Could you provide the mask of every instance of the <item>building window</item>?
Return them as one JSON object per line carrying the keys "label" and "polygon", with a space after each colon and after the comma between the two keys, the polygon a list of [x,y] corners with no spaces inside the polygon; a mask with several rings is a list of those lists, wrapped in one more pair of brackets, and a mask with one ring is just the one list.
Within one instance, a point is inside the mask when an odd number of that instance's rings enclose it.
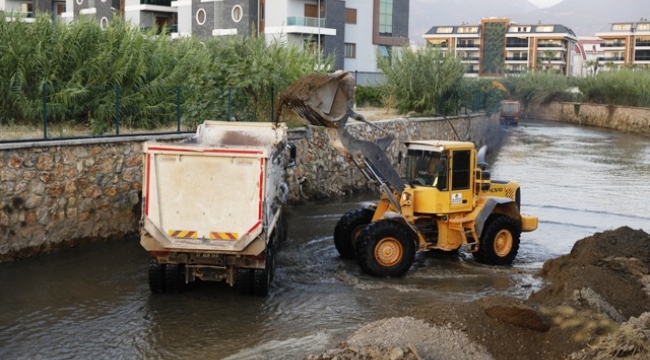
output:
{"label": "building window", "polygon": [[105,30],[108,25],[108,18],[106,17],[102,17],[100,20],[100,27]]}
{"label": "building window", "polygon": [[76,0],[76,2],[78,5],[82,5],[83,4],[83,0]]}
{"label": "building window", "polygon": [[357,24],[357,9],[347,8],[345,10],[345,23],[348,24]]}
{"label": "building window", "polygon": [[509,32],[514,33],[530,32],[531,28],[532,27],[520,26],[512,26],[509,28]]}
{"label": "building window", "polygon": [[438,29],[437,27],[436,33],[452,33],[453,31],[453,27],[439,27]]}
{"label": "building window", "polygon": [[356,58],[356,44],[352,43],[345,43],[344,53],[344,57],[347,58]]}
{"label": "building window", "polygon": [[195,17],[196,21],[198,25],[202,25],[205,23],[206,19],[206,13],[204,9],[202,8],[201,8],[197,10]]}
{"label": "building window", "polygon": [[628,24],[615,24],[612,26],[612,30],[615,31],[626,31],[631,30],[631,24],[627,23]]}
{"label": "building window", "polygon": [[458,29],[458,33],[478,33],[478,27],[459,27]]}
{"label": "building window", "polygon": [[393,32],[393,0],[380,0],[379,17],[379,34],[382,36],[392,36]]}
{"label": "building window", "polygon": [[33,8],[31,3],[21,3],[20,6],[20,12],[29,18],[33,17]]}
{"label": "building window", "polygon": [[381,45],[378,46],[379,54],[382,57],[389,58],[390,60],[391,56],[391,46]]}
{"label": "building window", "polygon": [[554,28],[554,26],[550,25],[546,25],[544,26],[538,26],[535,28],[535,32],[539,32],[537,33],[544,32],[553,32]]}
{"label": "building window", "polygon": [[239,5],[235,5],[232,10],[231,13],[232,20],[237,23],[240,22],[243,16],[243,11],[241,6]]}
{"label": "building window", "polygon": [[647,23],[643,24],[638,24],[637,26],[637,30],[642,31],[646,31],[650,30],[650,23]]}
{"label": "building window", "polygon": [[305,4],[304,9],[304,16],[306,17],[315,18],[324,17],[325,11],[324,4],[325,6],[325,1],[321,0],[321,2],[320,15],[319,12],[318,5],[314,4]]}

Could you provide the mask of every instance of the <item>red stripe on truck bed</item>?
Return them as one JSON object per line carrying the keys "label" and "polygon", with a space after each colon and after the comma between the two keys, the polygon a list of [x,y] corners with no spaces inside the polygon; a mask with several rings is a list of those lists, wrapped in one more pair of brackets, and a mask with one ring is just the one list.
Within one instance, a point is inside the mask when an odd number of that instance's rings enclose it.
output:
{"label": "red stripe on truck bed", "polygon": [[149,147],[148,150],[159,151],[186,152],[184,153],[208,153],[229,154],[238,155],[236,154],[256,155],[260,155],[264,152],[260,150],[249,150],[227,149],[206,149],[202,150],[184,149],[177,148],[157,147]]}

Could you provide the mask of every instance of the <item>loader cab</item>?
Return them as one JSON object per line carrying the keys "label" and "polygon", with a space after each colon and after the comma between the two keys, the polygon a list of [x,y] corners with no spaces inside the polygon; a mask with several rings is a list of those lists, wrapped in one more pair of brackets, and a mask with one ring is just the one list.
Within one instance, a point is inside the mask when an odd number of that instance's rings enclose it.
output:
{"label": "loader cab", "polygon": [[474,185],[472,178],[473,165],[475,161],[475,152],[471,143],[455,142],[441,142],[437,143],[409,143],[405,160],[406,166],[405,182],[412,187],[415,196],[413,209],[415,213],[438,214],[443,215],[449,213],[471,211],[473,204],[473,196]]}

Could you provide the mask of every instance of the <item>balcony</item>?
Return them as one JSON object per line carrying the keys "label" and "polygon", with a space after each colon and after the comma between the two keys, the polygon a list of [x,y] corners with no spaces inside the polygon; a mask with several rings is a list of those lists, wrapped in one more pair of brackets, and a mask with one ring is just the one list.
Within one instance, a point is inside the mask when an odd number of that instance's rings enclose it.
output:
{"label": "balcony", "polygon": [[506,57],[506,61],[528,61],[528,57],[526,56],[512,56],[510,57]]}
{"label": "balcony", "polygon": [[458,48],[479,48],[480,46],[480,44],[478,43],[459,43],[455,46]]}
{"label": "balcony", "polygon": [[140,4],[145,5],[150,5],[167,6],[171,6],[171,0],[140,0]]}
{"label": "balcony", "polygon": [[526,48],[529,46],[528,41],[506,41],[506,47],[509,48]]}
{"label": "balcony", "polygon": [[622,56],[613,56],[609,57],[598,57],[598,61],[613,62],[619,61],[623,61],[626,59]]}
{"label": "balcony", "polygon": [[606,42],[602,44],[599,46],[607,48],[610,47],[625,47],[625,43],[623,42]]}
{"label": "balcony", "polygon": [[561,43],[551,43],[545,42],[547,43],[538,43],[537,46],[539,48],[564,48],[563,44]]}
{"label": "balcony", "polygon": [[554,57],[538,56],[537,59],[539,61],[564,61],[564,58],[560,57]]}
{"label": "balcony", "polygon": [[317,27],[325,28],[325,18],[321,18],[301,17],[287,17],[287,26],[295,26],[314,27],[319,28]]}
{"label": "balcony", "polygon": [[650,47],[650,41],[636,41],[635,46],[638,47]]}

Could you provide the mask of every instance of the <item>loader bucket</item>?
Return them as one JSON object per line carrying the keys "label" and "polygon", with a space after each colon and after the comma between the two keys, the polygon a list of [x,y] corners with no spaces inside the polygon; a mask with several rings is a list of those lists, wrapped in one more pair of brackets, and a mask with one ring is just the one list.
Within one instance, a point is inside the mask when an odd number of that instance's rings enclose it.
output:
{"label": "loader bucket", "polygon": [[281,107],[284,103],[300,116],[308,121],[313,125],[331,128],[337,128],[344,125],[349,114],[348,101],[354,96],[354,79],[349,73],[340,71],[330,74],[311,74],[296,81],[279,95]]}

